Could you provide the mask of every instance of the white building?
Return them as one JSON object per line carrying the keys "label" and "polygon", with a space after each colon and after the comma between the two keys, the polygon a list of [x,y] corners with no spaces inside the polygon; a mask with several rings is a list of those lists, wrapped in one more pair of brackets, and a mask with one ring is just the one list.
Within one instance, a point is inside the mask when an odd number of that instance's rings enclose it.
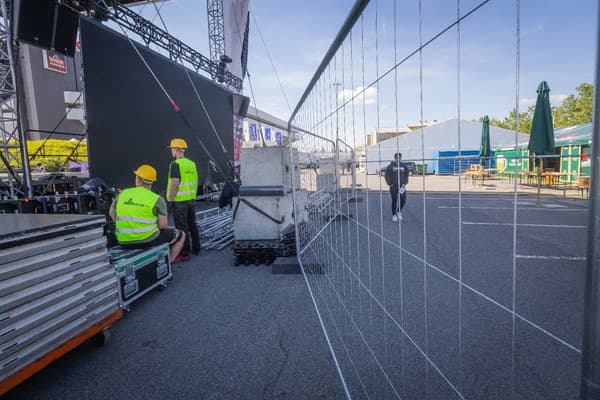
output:
{"label": "white building", "polygon": [[[459,150],[458,139],[459,125],[459,119],[451,119],[431,126],[402,135],[365,148],[366,172],[372,175],[390,163],[396,152],[402,153],[403,160],[434,165],[439,152],[450,152]],[[482,123],[463,120],[460,120],[460,151],[479,151],[481,139]],[[490,140],[491,148],[507,147],[515,144],[515,132],[493,126],[490,126]],[[519,142],[527,140],[528,136],[519,132],[518,137]],[[428,167],[428,172],[433,172],[432,169]]]}

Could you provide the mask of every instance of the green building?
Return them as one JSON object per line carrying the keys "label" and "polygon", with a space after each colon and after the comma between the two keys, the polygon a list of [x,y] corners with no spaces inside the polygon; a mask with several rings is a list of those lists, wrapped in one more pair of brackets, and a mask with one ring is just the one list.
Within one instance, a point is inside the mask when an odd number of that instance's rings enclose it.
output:
{"label": "green building", "polygon": [[[592,123],[577,125],[555,129],[555,146],[556,158],[549,160],[547,165],[564,174],[560,179],[565,183],[577,181],[580,176],[589,176],[590,172],[590,164],[592,128]],[[515,169],[519,172],[533,171],[533,162],[530,162],[530,156],[527,142],[522,142],[518,144],[518,149],[516,152],[514,146],[510,147],[498,148],[494,150],[497,172],[501,175],[509,175],[515,173]]]}
{"label": "green building", "polygon": [[555,131],[555,145],[560,155],[560,172],[570,175],[561,177],[562,182],[577,181],[580,176],[590,176],[592,125],[588,124],[578,125],[557,129]]}

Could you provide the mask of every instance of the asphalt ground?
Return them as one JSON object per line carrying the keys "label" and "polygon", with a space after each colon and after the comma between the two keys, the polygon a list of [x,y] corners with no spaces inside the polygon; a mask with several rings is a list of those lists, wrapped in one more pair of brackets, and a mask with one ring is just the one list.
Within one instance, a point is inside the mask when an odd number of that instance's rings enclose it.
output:
{"label": "asphalt ground", "polygon": [[302,275],[272,275],[270,267],[261,266],[234,267],[230,248],[219,252],[207,251],[190,261],[175,266],[173,283],[167,288],[153,291],[132,304],[131,310],[111,328],[111,340],[104,348],[96,348],[87,343],[72,351],[8,393],[3,399],[9,400],[62,399],[322,399],[343,398],[342,389]]}
{"label": "asphalt ground", "polygon": [[233,267],[230,251],[208,252],[177,268],[172,286],[152,292],[132,305],[132,311],[113,326],[110,344],[100,349],[84,344],[4,396],[8,399],[168,399],[343,398],[343,390],[311,300],[313,294],[351,398],[454,399],[572,399],[578,398],[581,345],[587,202],[546,196],[538,207],[533,196],[518,197],[516,243],[513,239],[514,197],[509,195],[463,195],[460,203],[456,194],[409,193],[402,223],[392,223],[389,193],[360,194],[355,202],[343,197],[341,211],[350,218],[327,219],[333,209],[312,216],[303,259],[310,291],[301,276],[272,275],[267,267]]}
{"label": "asphalt ground", "polygon": [[[525,196],[517,199],[516,236],[513,223],[515,198],[511,195],[463,195],[459,203],[458,194],[435,194],[409,193],[401,224],[392,222],[389,193],[360,194],[356,202],[346,202],[342,193],[341,215],[330,222],[320,214],[312,216],[302,260],[307,270],[312,272],[308,277],[352,398],[453,399],[577,399],[579,394],[587,212],[587,202],[548,196],[537,207],[535,197]],[[322,214],[336,215],[333,209]]]}

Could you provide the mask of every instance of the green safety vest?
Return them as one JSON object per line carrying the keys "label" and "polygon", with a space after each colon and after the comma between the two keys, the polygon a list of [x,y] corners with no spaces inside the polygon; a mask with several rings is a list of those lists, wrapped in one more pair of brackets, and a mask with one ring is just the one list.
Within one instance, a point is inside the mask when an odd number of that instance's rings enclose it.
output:
{"label": "green safety vest", "polygon": [[[198,186],[198,175],[195,162],[183,157],[173,161],[179,165],[180,175],[180,180],[177,192],[173,200],[175,202],[179,202],[195,200],[196,198]],[[170,192],[172,181],[170,175],[170,169],[169,174],[167,190],[168,195]]]}
{"label": "green safety vest", "polygon": [[142,187],[124,189],[118,197],[116,208],[116,230],[115,232],[118,242],[122,243],[135,242],[148,238],[159,231],[157,216],[153,214],[153,209],[160,195]]}

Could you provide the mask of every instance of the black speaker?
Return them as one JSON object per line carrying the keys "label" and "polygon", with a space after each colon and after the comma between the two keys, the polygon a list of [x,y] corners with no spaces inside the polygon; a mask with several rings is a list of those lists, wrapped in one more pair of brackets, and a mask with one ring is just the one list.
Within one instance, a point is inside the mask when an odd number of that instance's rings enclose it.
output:
{"label": "black speaker", "polygon": [[242,95],[236,94],[234,92],[233,97],[233,110],[234,114],[238,116],[245,117],[247,113],[250,101],[250,98]]}
{"label": "black speaker", "polygon": [[79,13],[53,0],[20,0],[16,2],[16,9],[17,13],[16,36],[17,40],[29,43],[70,56],[74,56],[79,22]]}

